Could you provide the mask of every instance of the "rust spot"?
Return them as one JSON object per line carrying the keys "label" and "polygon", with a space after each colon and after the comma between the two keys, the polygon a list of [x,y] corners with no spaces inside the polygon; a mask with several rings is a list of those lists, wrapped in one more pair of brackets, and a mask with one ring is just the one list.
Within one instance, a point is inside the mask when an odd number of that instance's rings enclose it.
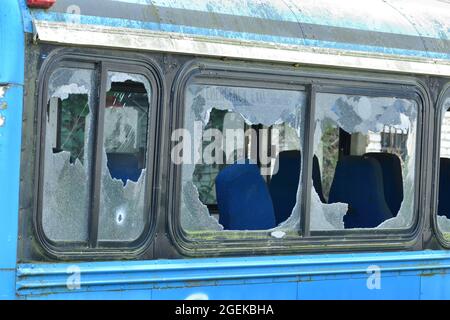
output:
{"label": "rust spot", "polygon": [[420,277],[432,277],[436,275],[435,273],[425,273],[420,275],[422,276]]}
{"label": "rust spot", "polygon": [[445,275],[448,273],[444,270],[438,270],[434,271],[431,271],[422,273],[420,276],[423,277],[432,277],[438,275]]}
{"label": "rust spot", "polygon": [[4,101],[0,103],[0,110],[5,110],[9,107],[8,106],[7,102]]}

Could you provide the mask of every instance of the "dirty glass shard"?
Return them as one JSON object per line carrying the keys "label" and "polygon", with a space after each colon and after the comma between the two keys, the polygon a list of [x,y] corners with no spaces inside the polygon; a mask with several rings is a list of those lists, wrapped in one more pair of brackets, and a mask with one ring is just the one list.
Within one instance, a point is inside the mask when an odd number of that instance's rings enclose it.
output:
{"label": "dirty glass shard", "polygon": [[67,99],[71,94],[83,94],[90,95],[92,88],[92,78],[93,74],[91,70],[87,70],[70,68],[60,68],[55,71],[51,76],[48,86],[48,98],[59,98],[63,100]]}
{"label": "dirty glass shard", "polygon": [[99,240],[104,241],[134,241],[143,233],[146,221],[145,202],[146,170],[142,170],[137,182],[128,180],[124,186],[123,181],[112,177],[106,163],[106,152],[103,155],[102,183],[100,199],[99,234]]}
{"label": "dirty glass shard", "polygon": [[102,182],[100,195],[99,236],[99,241],[120,241],[131,242],[137,240],[143,233],[148,221],[148,213],[145,206],[146,182],[146,168],[149,113],[152,96],[151,87],[147,78],[141,75],[116,72],[108,72],[107,83],[107,99],[105,112],[104,131],[103,159],[101,176]]}
{"label": "dirty glass shard", "polygon": [[46,151],[44,192],[43,197],[42,222],[44,231],[47,237],[53,241],[87,241],[88,233],[88,212],[89,208],[88,197],[88,177],[86,174],[86,170],[78,159],[74,163],[70,163],[70,153],[65,151],[55,154],[47,146]]}
{"label": "dirty glass shard", "polygon": [[449,220],[446,216],[438,215],[437,218],[437,222],[439,230],[444,233],[450,233],[450,218]]}
{"label": "dirty glass shard", "polygon": [[[50,77],[49,86],[44,158],[44,174],[43,193],[42,222],[45,235],[52,241],[78,241],[82,242],[88,240],[89,193],[91,177],[90,171],[93,135],[91,131],[92,125],[92,94],[93,74],[92,70],[84,70],[64,68],[55,71]],[[62,123],[58,126],[57,113],[61,114]]]}
{"label": "dirty glass shard", "polygon": [[186,231],[219,231],[223,230],[223,226],[219,224],[218,220],[214,217],[210,215],[207,206],[202,203],[199,199],[198,191],[194,184],[190,181],[187,181],[183,186],[182,212],[185,212],[181,216],[181,223],[183,227]]}

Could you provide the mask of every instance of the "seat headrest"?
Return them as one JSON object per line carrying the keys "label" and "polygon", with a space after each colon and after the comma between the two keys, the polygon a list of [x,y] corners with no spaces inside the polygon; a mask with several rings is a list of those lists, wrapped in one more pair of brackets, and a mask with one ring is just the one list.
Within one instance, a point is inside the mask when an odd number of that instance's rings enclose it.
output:
{"label": "seat headrest", "polygon": [[281,151],[278,155],[275,162],[274,171],[269,184],[269,189],[273,204],[275,215],[277,225],[278,224],[286,220],[291,214],[297,199],[297,192],[300,179],[301,157],[301,152],[298,150],[290,150],[288,151]]}
{"label": "seat headrest", "polygon": [[381,166],[375,159],[364,156],[346,156],[341,159],[337,165],[334,178],[331,186],[329,198],[329,203],[343,202],[349,204],[349,209],[347,213],[344,217],[345,228],[373,228],[377,226],[385,220],[393,217],[391,212],[385,201]]}
{"label": "seat headrest", "polygon": [[401,161],[397,155],[389,153],[384,152],[382,153],[368,153],[364,155],[376,159],[379,163],[382,169],[384,190],[385,198],[388,205],[393,215],[396,216],[400,208],[403,201],[403,183]]}
{"label": "seat headrest", "polygon": [[265,230],[275,227],[275,217],[271,198],[266,184],[260,173],[257,164],[245,163],[243,164],[232,164],[223,169],[217,176],[215,181],[216,189],[217,203],[219,210],[219,222],[223,225],[225,230]]}
{"label": "seat headrest", "polygon": [[129,180],[137,182],[140,176],[142,171],[139,167],[139,160],[135,154],[113,153],[107,153],[107,165],[111,175],[114,178],[122,180],[124,184]]}

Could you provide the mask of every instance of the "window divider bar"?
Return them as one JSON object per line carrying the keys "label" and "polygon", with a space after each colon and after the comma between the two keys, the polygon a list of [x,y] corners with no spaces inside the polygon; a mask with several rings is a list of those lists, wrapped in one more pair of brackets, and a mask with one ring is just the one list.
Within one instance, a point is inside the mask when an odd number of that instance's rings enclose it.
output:
{"label": "window divider bar", "polygon": [[61,130],[58,128],[61,128],[62,124],[62,101],[58,99],[57,112],[57,123],[56,127],[59,129],[57,129],[56,142],[56,149],[59,150],[60,150],[62,146],[61,139]]}
{"label": "window divider bar", "polygon": [[308,102],[305,114],[305,131],[302,161],[303,162],[301,178],[302,190],[301,197],[301,207],[300,232],[303,237],[308,237],[311,235],[310,226],[310,208],[312,181],[312,169],[314,144],[315,116],[316,89],[314,85],[310,85],[307,91],[309,93]]}
{"label": "window divider bar", "polygon": [[106,93],[107,73],[107,69],[104,63],[100,61],[99,66],[100,75],[98,77],[99,82],[98,89],[98,106],[94,121],[95,132],[94,143],[92,171],[93,181],[91,187],[91,203],[90,212],[89,235],[89,246],[93,248],[97,247],[98,243],[99,222],[100,208],[101,182],[102,174],[103,152],[104,126],[104,119],[106,103]]}

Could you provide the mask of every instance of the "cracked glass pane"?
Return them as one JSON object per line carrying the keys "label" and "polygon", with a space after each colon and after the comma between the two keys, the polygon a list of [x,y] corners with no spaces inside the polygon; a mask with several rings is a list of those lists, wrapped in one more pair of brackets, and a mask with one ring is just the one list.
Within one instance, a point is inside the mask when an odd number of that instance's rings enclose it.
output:
{"label": "cracked glass pane", "polygon": [[[183,128],[173,131],[172,141],[177,143],[172,150],[172,162],[182,165],[181,225],[185,231],[227,231],[272,230],[287,219],[295,211],[294,206],[300,196],[301,140],[303,133],[303,114],[306,103],[306,94],[299,91],[195,84],[190,84],[187,89],[185,99],[185,116]],[[284,175],[287,168],[285,164],[293,167],[292,175],[295,181],[290,185],[290,205],[279,205],[282,201],[278,195],[283,192],[276,188],[277,175]],[[286,226],[285,230],[290,231],[296,224],[292,223]],[[274,233],[274,237],[280,237],[280,233]],[[288,160],[279,160],[286,156]],[[282,215],[277,214],[282,209]],[[299,221],[299,217],[293,220]]]}
{"label": "cracked glass pane", "polygon": [[311,230],[365,229],[370,228],[386,229],[393,228],[408,228],[413,222],[415,158],[416,128],[418,108],[416,101],[391,97],[372,97],[338,94],[318,93],[316,103],[313,171],[311,197]]}
{"label": "cracked glass pane", "polygon": [[91,158],[93,145],[92,120],[92,91],[94,76],[91,70],[60,68],[51,74],[48,85],[48,101],[46,113],[43,197],[42,222],[45,235],[52,241],[87,241],[88,237],[89,195],[88,191],[91,183]]}
{"label": "cracked glass pane", "polygon": [[438,228],[444,235],[447,240],[450,239],[450,198],[448,195],[450,191],[450,97],[444,101],[442,119],[441,127],[440,148],[439,180],[438,195],[437,220]]}
{"label": "cracked glass pane", "polygon": [[125,241],[130,242],[138,239],[144,231],[148,214],[145,209],[146,171],[149,113],[151,101],[150,83],[144,76],[136,74],[130,74],[115,72],[108,72],[108,76],[105,114],[104,119],[104,139],[100,202],[99,231],[99,241]]}

